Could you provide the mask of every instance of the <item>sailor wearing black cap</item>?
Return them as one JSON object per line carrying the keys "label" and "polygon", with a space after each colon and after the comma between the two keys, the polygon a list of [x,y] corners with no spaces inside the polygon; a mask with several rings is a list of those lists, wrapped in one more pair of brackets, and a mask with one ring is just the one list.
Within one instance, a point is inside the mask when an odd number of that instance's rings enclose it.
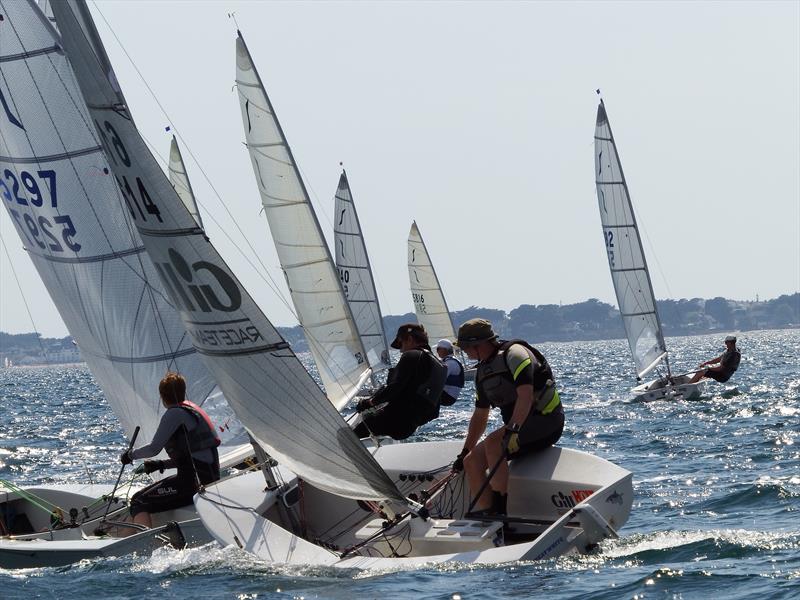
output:
{"label": "sailor wearing black cap", "polygon": [[389,370],[386,383],[370,397],[359,402],[356,408],[362,415],[362,421],[354,429],[355,433],[362,438],[372,435],[387,436],[400,440],[411,436],[418,427],[438,417],[440,399],[448,370],[432,353],[424,327],[416,323],[406,323],[399,328],[391,347],[400,350],[402,354],[396,366]]}

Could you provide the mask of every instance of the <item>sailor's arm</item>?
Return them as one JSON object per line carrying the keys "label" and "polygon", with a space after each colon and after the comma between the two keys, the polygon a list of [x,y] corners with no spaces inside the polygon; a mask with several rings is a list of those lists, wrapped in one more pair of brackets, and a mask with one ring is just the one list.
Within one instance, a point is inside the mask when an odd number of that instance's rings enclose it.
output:
{"label": "sailor's arm", "polygon": [[489,408],[476,407],[471,417],[464,446],[464,449],[471,451],[476,445],[486,429],[490,412]]}
{"label": "sailor's arm", "polygon": [[377,390],[368,403],[372,406],[377,406],[384,403],[403,400],[407,398],[407,390],[415,375],[417,365],[419,361],[419,355],[413,351],[409,351],[402,354],[400,359],[395,367],[396,371],[393,379]]}
{"label": "sailor's arm", "polygon": [[178,410],[167,410],[162,417],[158,427],[150,443],[132,451],[131,456],[134,459],[139,459],[150,458],[158,455],[162,450],[176,430],[182,424],[181,415],[184,411]]}
{"label": "sailor's arm", "polygon": [[704,362],[700,365],[701,367],[714,364],[720,362],[723,356],[724,355],[719,355],[721,356],[716,357],[705,362]]}
{"label": "sailor's arm", "polygon": [[523,384],[516,387],[517,398],[509,424],[515,424],[521,426],[527,419],[533,405],[534,391],[532,384]]}

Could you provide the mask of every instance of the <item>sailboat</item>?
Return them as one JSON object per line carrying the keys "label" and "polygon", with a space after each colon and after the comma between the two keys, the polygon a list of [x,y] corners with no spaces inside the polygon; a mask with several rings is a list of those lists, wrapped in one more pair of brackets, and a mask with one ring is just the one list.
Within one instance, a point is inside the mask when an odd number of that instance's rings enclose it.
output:
{"label": "sailboat", "polygon": [[663,363],[667,372],[666,376],[638,385],[631,390],[638,400],[655,400],[671,397],[695,398],[700,396],[703,383],[689,383],[690,375],[672,375],[652,284],[627,184],[602,98],[597,111],[595,135],[595,177],[598,202],[609,266],[620,311],[633,360],[638,381]]}
{"label": "sailboat", "polygon": [[[425,564],[452,561],[488,563],[547,558],[573,551],[585,552],[626,522],[632,503],[631,473],[600,458],[576,451],[557,447],[513,462],[510,471],[509,507],[516,532],[514,541],[503,538],[503,521],[479,521],[462,518],[470,500],[461,474],[450,473],[450,465],[461,446],[460,441],[391,444],[365,448],[319,391],[307,388],[276,390],[265,388],[260,396],[238,398],[225,390],[241,420],[279,465],[265,464],[264,471],[231,477],[204,488],[195,498],[196,508],[209,532],[223,545],[235,545],[270,563],[308,564],[350,568],[411,568]],[[262,197],[290,204],[303,202],[304,187],[289,177],[273,177],[275,167],[297,168],[241,32],[236,39],[236,79],[245,130]],[[289,348],[281,349],[285,372],[295,361]],[[275,366],[264,361],[261,376],[269,376]],[[278,419],[288,405],[293,419]],[[276,425],[273,431],[258,431],[263,424]],[[255,411],[252,405],[256,400],[266,412]],[[235,380],[244,391],[251,382]],[[222,368],[234,369],[233,359]],[[316,422],[306,420],[313,414]]]}
{"label": "sailboat", "polygon": [[391,367],[390,358],[377,291],[361,227],[346,172],[342,170],[335,195],[334,230],[335,262],[343,289],[367,354],[367,360],[374,374]]}
{"label": "sailboat", "polygon": [[[152,438],[164,409],[157,394],[158,382],[167,370],[181,371],[188,381],[187,395],[205,408],[220,428],[222,464],[234,464],[253,451],[243,430],[193,345],[158,275],[159,268],[149,258],[129,217],[157,216],[153,204],[138,203],[132,189],[139,189],[136,179],[114,178],[103,145],[114,133],[105,129],[105,140],[95,132],[57,31],[34,3],[1,1],[0,6],[4,19],[0,24],[0,66],[4,79],[0,87],[0,196],[32,261],[78,348],[129,439],[138,426],[142,440]],[[21,487],[10,484],[0,495],[0,521],[7,536],[0,540],[0,567],[25,567],[64,564],[92,556],[116,555],[163,544],[157,534],[169,521],[182,521],[185,536],[203,543],[209,539],[192,507],[156,514],[156,528],[124,539],[94,536],[94,530],[108,506],[110,520],[121,520],[126,510],[126,502],[101,499],[113,486],[76,484]]]}
{"label": "sailboat", "polygon": [[[440,339],[447,339],[452,342],[456,342],[455,328],[438,278],[426,246],[415,220],[411,226],[408,238],[408,266],[410,286],[414,307],[418,322],[423,325],[432,343]],[[461,360],[465,365],[465,379],[474,380],[476,371],[475,367],[467,368],[466,360],[462,352]]]}

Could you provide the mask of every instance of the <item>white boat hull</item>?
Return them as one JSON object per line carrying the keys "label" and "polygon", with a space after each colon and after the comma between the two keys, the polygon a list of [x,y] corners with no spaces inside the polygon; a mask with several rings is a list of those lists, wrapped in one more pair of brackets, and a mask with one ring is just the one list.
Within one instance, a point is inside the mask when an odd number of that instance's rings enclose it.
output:
{"label": "white boat hull", "polygon": [[[571,552],[587,552],[627,521],[633,498],[631,473],[604,460],[582,452],[556,447],[511,463],[508,510],[513,531],[505,541],[502,523],[473,522],[462,518],[470,499],[460,476],[431,505],[431,520],[406,519],[359,551],[346,552],[365,540],[370,526],[379,531],[375,514],[358,507],[355,501],[336,497],[300,482],[301,500],[287,507],[276,490],[264,491],[264,478],[257,472],[230,479],[209,487],[195,497],[197,511],[210,534],[221,544],[237,546],[269,563],[324,565],[344,568],[375,569],[412,568],[427,564],[452,561],[481,564],[549,558]],[[406,495],[432,486],[430,473],[439,469],[436,480],[449,472],[446,468],[461,448],[461,442],[427,442],[384,445],[375,452],[376,459]],[[298,482],[287,472],[282,473],[290,488]]]}
{"label": "white boat hull", "polygon": [[683,375],[674,377],[671,383],[663,378],[657,379],[640,385],[632,389],[631,392],[635,397],[635,401],[650,401],[668,399],[675,399],[694,400],[698,398],[702,395],[704,384],[702,380],[695,383],[689,383],[690,376]]}
{"label": "white boat hull", "polygon": [[[23,495],[16,491],[0,491],[0,511],[4,526],[10,534],[0,537],[0,568],[10,569],[61,566],[81,560],[106,556],[120,556],[134,552],[145,553],[172,542],[168,532],[165,528],[167,523],[177,522],[186,545],[193,546],[205,544],[213,540],[197,517],[192,506],[153,515],[154,527],[127,537],[97,536],[94,532],[105,512],[106,502],[96,502],[103,495],[112,492],[112,485],[67,485],[47,485],[25,488]],[[26,497],[30,494],[62,508],[67,526],[57,529],[51,528],[50,514],[35,505]],[[112,505],[108,515],[108,521],[119,522],[128,516],[126,500],[120,492],[120,499]],[[77,517],[71,524],[70,509],[76,509]],[[82,507],[87,507],[88,519]]]}

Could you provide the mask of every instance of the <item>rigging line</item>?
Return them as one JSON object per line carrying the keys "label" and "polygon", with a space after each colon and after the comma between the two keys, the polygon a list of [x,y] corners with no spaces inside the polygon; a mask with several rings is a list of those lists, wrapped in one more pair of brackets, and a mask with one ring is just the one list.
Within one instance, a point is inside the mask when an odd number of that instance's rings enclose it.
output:
{"label": "rigging line", "polygon": [[[292,304],[283,295],[274,279],[269,273],[268,269],[246,237],[229,211],[228,213],[237,228],[255,256],[263,269],[263,272],[254,264],[250,258],[228,232],[227,230],[214,215],[200,200],[195,197],[198,206],[202,207],[206,213],[206,218],[210,219],[222,233],[225,238],[230,242],[258,276],[276,295],[284,306],[295,318],[299,324],[299,319],[295,312]],[[145,137],[143,133],[139,130],[139,134],[154,156],[158,158],[162,163],[168,165],[168,161],[164,157],[159,149]],[[195,163],[199,165],[196,158],[192,155],[195,161]],[[222,200],[217,193],[218,198],[222,204]],[[205,179],[210,182],[206,175]]]}
{"label": "rigging line", "polygon": [[[294,309],[280,292],[275,281],[272,277],[261,259],[235,219],[212,182],[177,127],[173,126],[176,136],[180,138],[188,152],[197,165],[210,187],[250,249],[261,265],[272,284],[268,284],[291,314],[300,322],[299,318]],[[159,100],[117,35],[115,31],[95,2],[93,4],[121,49],[154,100],[168,121],[172,122],[172,120],[164,107]],[[225,235],[244,256],[243,252],[214,218],[212,213],[212,219]],[[168,165],[168,163],[156,149],[155,154]],[[246,260],[258,273],[258,269],[253,266],[251,261],[245,256]],[[154,147],[151,143],[145,140],[150,149]],[[146,138],[139,132],[143,140]],[[328,353],[328,359],[333,357]],[[332,223],[328,217],[328,224]],[[304,327],[304,333],[308,334]]]}
{"label": "rigging line", "polygon": [[[94,6],[128,60],[165,117],[170,123],[176,135],[181,141],[216,197],[251,251],[264,270],[271,283],[270,287],[289,310],[296,316],[279,289],[276,282],[269,273],[267,268],[232,214],[227,205],[222,199],[220,194],[186,140],[165,109],[123,44],[95,1],[92,2]],[[225,234],[244,256],[243,252],[238,246],[212,216],[212,220]],[[203,206],[208,214],[213,214],[196,198],[198,205]],[[254,269],[258,272],[250,260],[245,257]],[[163,157],[158,153],[159,158],[164,161]],[[144,141],[152,148],[152,144]],[[140,134],[144,140],[144,135]]]}
{"label": "rigging line", "polygon": [[12,261],[3,237],[0,234],[0,242],[2,245],[10,267],[18,288],[30,320],[38,341],[44,361],[49,364],[46,351],[30,310],[26,297],[22,288]]}

